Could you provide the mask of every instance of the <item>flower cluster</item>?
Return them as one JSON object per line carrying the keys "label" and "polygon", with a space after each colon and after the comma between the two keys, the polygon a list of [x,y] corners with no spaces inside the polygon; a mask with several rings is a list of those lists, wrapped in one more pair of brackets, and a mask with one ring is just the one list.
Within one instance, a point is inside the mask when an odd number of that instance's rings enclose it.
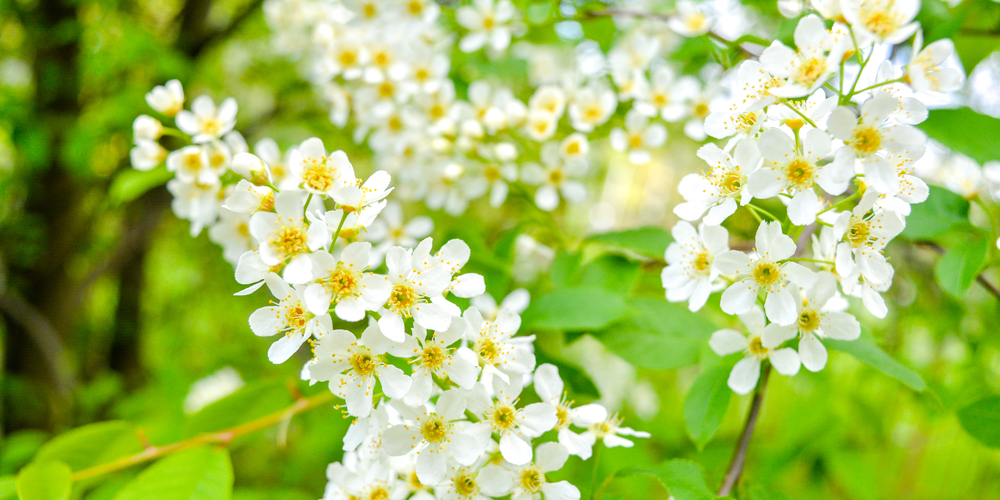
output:
{"label": "flower cluster", "polygon": [[[412,241],[403,247],[387,239],[377,245],[361,240],[388,206],[391,175],[381,170],[362,181],[343,151],[329,152],[319,138],[309,138],[273,164],[239,146],[244,141],[220,140],[220,133],[234,138],[236,103],[228,98],[218,110],[206,96],[193,100],[193,112],[184,111],[182,86],[174,80],[148,94],[150,105],[166,116],[174,112],[179,130],[167,129],[157,120],[144,115],[135,121],[136,148],[152,147],[141,141],[153,141],[175,178],[169,182],[205,191],[204,199],[194,203],[173,187],[174,210],[198,228],[210,226],[209,234],[231,254],[240,249],[234,276],[246,295],[266,286],[274,300],[250,314],[249,328],[260,337],[277,337],[266,354],[273,364],[288,362],[307,342],[313,354],[300,373],[309,383],[326,382],[331,392],[344,400],[347,414],[355,418],[344,440],[345,460],[329,466],[326,499],[396,498],[417,492],[432,493],[439,498],[472,499],[510,495],[520,498],[579,499],[579,489],[565,481],[549,482],[545,474],[561,468],[571,454],[587,459],[599,440],[606,446],[633,446],[624,436],[649,436],[621,425],[621,419],[598,404],[575,406],[566,396],[556,366],[536,363],[531,336],[517,336],[528,295],[521,289],[500,304],[486,294],[483,276],[461,271],[472,255],[463,240],[451,240],[435,251],[432,238],[415,239],[430,229],[399,227],[400,214],[393,215],[399,239]],[[169,153],[155,141],[165,132],[192,143]],[[524,386],[533,384],[539,402],[519,404]],[[137,156],[136,169],[149,170],[159,164]],[[334,326],[362,322],[362,334]],[[472,305],[463,311],[451,297],[471,299]],[[386,247],[383,258],[372,256],[378,246]],[[280,183],[274,173],[279,168],[286,174]],[[553,430],[555,441],[540,439]]]}
{"label": "flower cluster", "polygon": [[[740,317],[748,333],[724,328],[713,335],[709,345],[720,355],[742,352],[747,356],[733,368],[728,385],[737,393],[746,394],[755,388],[764,359],[783,375],[795,375],[802,364],[810,371],[822,370],[828,358],[822,339],[855,340],[861,334],[859,322],[847,311],[845,296],[859,297],[866,310],[880,318],[889,312],[881,295],[891,287],[894,271],[884,253],[887,244],[903,230],[911,205],[926,200],[929,188],[914,173],[913,164],[925,154],[927,137],[913,126],[928,118],[926,107],[914,94],[928,91],[947,92],[959,89],[963,79],[961,71],[945,64],[955,53],[947,39],[923,47],[919,26],[914,20],[920,2],[814,2],[819,13],[801,18],[794,33],[795,48],[775,41],[755,60],[746,60],[738,68],[731,98],[714,106],[704,125],[708,135],[727,141],[724,148],[707,143],[697,153],[710,167],[682,179],[678,187],[685,201],[674,209],[682,220],[673,229],[674,242],[668,247],[662,279],[668,301],[687,301],[692,311],[700,309],[713,292],[721,291],[721,310]],[[724,222],[742,206],[759,221],[752,252],[730,249]],[[910,62],[874,61],[881,44],[899,44],[915,35]]]}

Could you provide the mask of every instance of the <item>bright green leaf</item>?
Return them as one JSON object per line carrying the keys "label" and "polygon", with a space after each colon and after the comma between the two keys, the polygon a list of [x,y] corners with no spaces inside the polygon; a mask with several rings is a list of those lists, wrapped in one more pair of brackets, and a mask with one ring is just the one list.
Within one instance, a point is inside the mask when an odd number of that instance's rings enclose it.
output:
{"label": "bright green leaf", "polygon": [[175,175],[161,166],[148,171],[141,171],[130,168],[122,171],[115,176],[109,188],[109,199],[116,204],[123,204],[135,200],[151,189],[163,185]]}
{"label": "bright green leaf", "polygon": [[0,476],[0,500],[13,500],[17,498],[16,479],[14,475],[8,475],[6,476]]}
{"label": "bright green leaf", "polygon": [[616,476],[623,477],[640,474],[652,476],[659,480],[672,496],[677,500],[710,500],[716,497],[706,484],[703,467],[693,462],[680,459],[675,459],[660,464],[652,468],[638,468],[638,467],[622,469],[616,472]]}
{"label": "bright green leaf", "polygon": [[697,363],[700,351],[701,341],[690,337],[684,337],[658,333],[652,333],[614,328],[598,337],[602,343],[612,351],[633,365],[654,370],[668,370],[690,365]]}
{"label": "bright green leaf", "polygon": [[76,471],[129,454],[141,451],[142,445],[137,436],[135,428],[132,424],[121,421],[107,421],[88,425],[74,429],[64,434],[57,436],[42,446],[34,460],[38,462],[50,460],[62,461]]}
{"label": "bright green leaf", "polygon": [[639,263],[627,259],[619,255],[604,254],[585,264],[578,272],[578,278],[574,284],[585,287],[597,287],[622,295],[628,295],[633,289],[641,271]]}
{"label": "bright green leaf", "polygon": [[530,307],[524,313],[524,323],[527,328],[561,330],[598,330],[623,317],[627,312],[625,301],[621,296],[599,288],[589,287],[577,287],[560,289],[533,300]]}
{"label": "bright green leaf", "polygon": [[647,257],[663,259],[666,248],[673,240],[668,230],[657,227],[642,227],[644,228],[631,229],[594,235],[587,238],[584,242],[601,244],[613,248],[628,250]]}
{"label": "bright green leaf", "polygon": [[827,347],[850,354],[861,362],[873,367],[887,375],[896,379],[915,390],[920,391],[926,390],[926,385],[919,374],[901,364],[869,340],[865,338],[860,338],[852,341],[845,341],[829,339],[825,339],[824,343]]}
{"label": "bright green leaf", "polygon": [[146,500],[154,498],[158,500],[227,500],[231,498],[233,483],[233,472],[228,451],[206,446],[185,451],[162,459],[141,473],[133,480],[116,496],[116,500]]}
{"label": "bright green leaf", "polygon": [[69,466],[63,462],[53,461],[46,461],[42,462],[35,462],[22,469],[17,476],[16,482],[17,493],[20,500],[65,500],[69,498],[72,487],[72,472]]}
{"label": "bright green leaf", "polygon": [[722,365],[705,371],[696,380],[687,395],[684,402],[684,418],[689,435],[700,450],[712,438],[720,426],[728,408],[732,392],[726,384],[731,370],[730,366]]}
{"label": "bright green leaf", "polygon": [[926,132],[931,138],[936,140],[948,148],[974,159],[981,164],[993,160],[1000,160],[1000,141],[982,139],[986,137],[1000,137],[1000,119],[978,113],[968,108],[940,109],[931,111],[928,119],[920,124],[920,128]]}
{"label": "bright green leaf", "polygon": [[955,225],[968,222],[969,202],[956,193],[940,187],[931,186],[928,198],[925,202],[913,205],[911,215],[907,218],[906,226],[901,235],[913,240],[929,240],[947,232]]}
{"label": "bright green leaf", "polygon": [[940,287],[947,293],[957,299],[961,299],[976,278],[987,257],[989,250],[989,243],[981,230],[969,231],[967,237],[962,238],[939,259],[935,267],[935,276]]}
{"label": "bright green leaf", "polygon": [[264,379],[250,382],[233,393],[206,406],[196,413],[192,415],[188,425],[188,431],[191,435],[220,430],[279,411],[293,404],[293,399],[285,379]]}
{"label": "bright green leaf", "polygon": [[979,400],[959,410],[958,416],[962,426],[972,436],[984,444],[996,448],[1000,448],[1000,396],[993,395]]}
{"label": "bright green leaf", "polygon": [[696,338],[698,343],[705,342],[718,327],[701,315],[692,312],[684,305],[671,303],[664,300],[663,295],[655,297],[638,297],[630,300],[631,320],[640,330]]}

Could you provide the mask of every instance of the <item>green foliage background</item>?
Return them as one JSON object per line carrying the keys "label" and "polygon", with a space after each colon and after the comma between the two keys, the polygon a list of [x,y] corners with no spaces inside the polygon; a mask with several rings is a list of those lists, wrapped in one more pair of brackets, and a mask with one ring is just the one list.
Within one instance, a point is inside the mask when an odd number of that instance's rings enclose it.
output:
{"label": "green foliage background", "polygon": [[[128,162],[133,117],[147,111],[142,96],[154,85],[178,77],[189,95],[235,96],[241,104],[238,127],[251,141],[271,135],[284,147],[314,134],[346,151],[361,172],[369,171],[366,150],[329,124],[323,106],[293,64],[272,53],[259,2],[1,0],[0,26],[2,58],[27,62],[34,76],[26,86],[0,86],[0,247],[4,263],[0,363],[0,500],[16,498],[15,474],[64,477],[57,459],[75,471],[141,449],[140,433],[153,444],[164,444],[237,424],[288,407],[296,390],[308,395],[327,390],[298,383],[298,362],[275,366],[265,359],[266,343],[250,334],[246,318],[268,298],[265,291],[239,298],[232,268],[205,235],[190,239],[186,223],[171,216],[163,179],[131,171]],[[749,456],[740,498],[959,499],[1000,498],[1000,334],[1000,303],[973,282],[977,270],[996,263],[995,233],[969,226],[970,203],[936,188],[927,204],[916,207],[906,234],[888,249],[898,273],[889,297],[891,315],[882,321],[861,313],[866,344],[835,346],[825,371],[772,378]],[[548,220],[524,198],[514,198],[498,213],[478,204],[461,220],[434,213],[437,242],[460,236],[474,249],[468,271],[484,274],[490,292],[500,298],[514,288],[510,273],[514,237],[522,231],[561,249],[550,273],[531,287],[533,302],[521,331],[538,335],[539,360],[558,363],[577,402],[598,396],[588,371],[565,348],[590,335],[631,364],[654,385],[661,406],[653,418],[643,421],[626,408],[627,423],[654,435],[632,449],[605,449],[597,470],[573,457],[556,476],[576,483],[585,494],[613,473],[603,498],[666,498],[665,483],[677,498],[701,498],[721,480],[750,400],[717,390],[733,360],[717,358],[706,346],[711,331],[734,324],[712,304],[698,316],[663,300],[658,271],[670,234],[658,227],[584,239],[582,220],[567,212]],[[69,496],[88,500],[150,498],[131,481],[138,475],[156,483],[186,467],[203,475],[194,486],[183,481],[162,484],[155,498],[229,498],[241,500],[321,498],[327,464],[338,459],[347,422],[335,408],[322,407],[295,417],[287,428],[271,427],[218,448],[197,448],[155,463],[76,483]],[[920,15],[930,39],[953,36],[967,70],[999,46],[1000,4],[970,0],[955,8],[927,0]],[[997,159],[998,120],[966,110],[934,112],[924,128],[931,136],[981,161]],[[180,406],[192,383],[223,366],[233,366],[249,384],[239,393],[188,417]],[[479,54],[455,59],[452,71],[461,93],[474,78],[501,78],[508,83],[525,82],[525,64],[511,58],[492,63]],[[692,69],[712,58],[726,63],[737,55],[700,38],[689,40],[677,53]],[[534,26],[527,38],[535,43],[561,43],[541,2],[521,2]],[[692,169],[694,144],[672,129],[670,149],[661,153]],[[606,17],[584,25],[585,35],[608,47],[617,32]],[[65,498],[55,479],[45,491],[21,491],[23,498]],[[916,241],[931,241],[948,249],[943,258]],[[794,21],[776,22],[777,32],[789,37]],[[978,133],[955,133],[974,119]],[[730,229],[754,227],[750,220],[736,219]],[[775,2],[752,2],[772,14]]]}

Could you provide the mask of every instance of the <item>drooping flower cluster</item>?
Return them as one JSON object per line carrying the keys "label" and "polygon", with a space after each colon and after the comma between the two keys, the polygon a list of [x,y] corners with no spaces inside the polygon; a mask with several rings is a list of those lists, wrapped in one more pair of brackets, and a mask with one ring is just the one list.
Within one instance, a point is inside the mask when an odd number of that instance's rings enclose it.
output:
{"label": "drooping flower cluster", "polygon": [[[724,149],[709,143],[697,152],[710,166],[702,172],[684,177],[678,187],[685,200],[674,211],[682,220],[672,229],[675,240],[668,249],[662,279],[669,301],[687,301],[692,310],[699,310],[712,292],[721,291],[721,310],[740,317],[748,334],[727,328],[714,334],[709,345],[720,355],[742,352],[747,356],[732,371],[728,385],[741,395],[753,391],[765,359],[780,373],[794,376],[802,365],[813,372],[823,369],[828,358],[822,339],[855,340],[862,331],[843,296],[859,297],[866,310],[880,318],[889,312],[881,295],[890,288],[894,272],[884,253],[887,244],[903,230],[911,205],[927,199],[928,186],[913,173],[913,163],[924,155],[927,139],[914,125],[928,118],[927,109],[913,93],[927,91],[953,92],[961,86],[962,72],[944,64],[955,52],[948,40],[923,48],[918,25],[912,22],[920,2],[845,2],[816,5],[822,16],[810,14],[800,19],[794,34],[795,48],[774,41],[756,60],[747,60],[738,67],[731,99],[715,106],[705,122],[708,135],[726,141]],[[752,252],[728,249],[728,231],[721,225],[742,206],[760,221]],[[878,43],[900,44],[916,33],[910,62],[881,61],[876,71],[861,71],[873,63]],[[837,6],[835,13],[820,7]],[[701,220],[697,230],[691,223]]]}
{"label": "drooping flower cluster", "polygon": [[[173,182],[212,190],[201,205],[192,203],[174,188],[174,210],[199,228],[210,225],[210,235],[231,255],[237,251],[235,281],[248,287],[236,295],[246,295],[266,286],[274,300],[250,314],[249,329],[260,337],[277,337],[266,354],[273,363],[285,363],[307,344],[313,353],[301,371],[304,380],[327,383],[331,392],[343,399],[347,414],[355,418],[344,440],[345,460],[329,466],[326,499],[397,498],[420,490],[442,498],[469,499],[506,496],[576,500],[580,491],[566,481],[550,482],[545,475],[561,468],[570,454],[589,459],[598,440],[606,446],[633,446],[624,436],[649,436],[621,425],[621,419],[596,403],[576,407],[566,397],[556,366],[536,363],[532,337],[517,335],[528,299],[525,290],[517,291],[499,305],[486,292],[482,275],[461,272],[471,257],[468,245],[456,238],[435,249],[431,237],[416,241],[431,229],[402,225],[398,205],[382,225],[397,228],[394,241],[387,236],[377,245],[361,240],[388,205],[391,175],[379,170],[362,182],[343,151],[329,152],[319,138],[309,138],[274,163],[264,160],[270,148],[258,148],[259,156],[218,140],[221,133],[234,134],[236,103],[228,99],[217,111],[207,97],[194,100],[194,112],[184,111],[181,85],[174,81],[149,93],[150,104],[163,114],[176,113],[178,129],[168,133],[192,143],[159,156],[175,174]],[[159,139],[145,129],[168,130],[157,120],[144,116],[136,120],[136,142]],[[541,402],[521,406],[519,397],[525,386],[533,383]],[[339,323],[360,323],[359,333],[334,327],[334,315]],[[471,298],[473,305],[463,311],[450,297]],[[209,154],[223,147],[226,155],[216,163]],[[139,161],[135,167],[147,171],[159,163]],[[554,442],[540,439],[548,431],[555,431]],[[372,256],[378,246],[385,246],[384,256]],[[194,205],[205,212],[178,209]],[[274,172],[279,169],[286,175],[279,181]]]}

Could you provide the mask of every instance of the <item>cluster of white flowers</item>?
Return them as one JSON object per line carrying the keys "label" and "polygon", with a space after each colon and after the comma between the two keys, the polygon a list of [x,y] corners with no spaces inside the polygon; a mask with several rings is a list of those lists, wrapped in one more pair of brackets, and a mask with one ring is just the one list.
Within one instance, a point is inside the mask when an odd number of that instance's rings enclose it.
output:
{"label": "cluster of white flowers", "polygon": [[[895,272],[883,253],[887,243],[902,231],[911,205],[926,200],[929,188],[914,173],[913,163],[925,154],[927,137],[914,126],[927,118],[927,109],[915,94],[928,91],[949,92],[962,87],[963,73],[946,63],[955,56],[952,42],[942,39],[923,48],[919,24],[912,21],[919,10],[918,0],[886,1],[813,1],[820,15],[810,14],[800,19],[794,34],[795,48],[775,41],[755,60],[744,61],[738,68],[731,98],[715,104],[704,125],[708,135],[727,141],[724,149],[709,143],[697,152],[710,168],[683,178],[678,187],[685,200],[674,209],[682,220],[672,230],[675,241],[668,249],[662,279],[668,301],[688,301],[691,310],[699,310],[713,292],[722,291],[720,309],[743,320],[747,334],[726,328],[715,333],[709,344],[720,356],[744,351],[746,358],[735,365],[728,384],[736,393],[747,394],[756,386],[762,362],[767,359],[780,374],[795,375],[802,365],[814,372],[826,366],[827,353],[821,339],[854,340],[860,336],[860,323],[847,311],[845,296],[860,297],[865,308],[876,317],[885,317],[888,311],[881,294],[889,289]],[[759,221],[753,252],[728,249],[728,231],[720,225],[741,206]],[[878,48],[901,43],[916,35],[909,63],[883,62],[865,72]],[[774,215],[757,202],[775,198],[785,207],[784,217]],[[796,347],[781,347],[797,340]]]}
{"label": "cluster of white flowers", "polygon": [[[236,103],[228,98],[218,111],[207,96],[193,100],[194,113],[182,110],[184,99],[180,83],[173,81],[148,93],[149,104],[162,114],[175,114],[179,130],[165,128],[158,120],[144,115],[135,121],[136,149],[160,147],[156,162],[137,152],[136,169],[149,170],[164,161],[176,177],[168,183],[178,215],[191,219],[193,227],[211,226],[210,234],[229,254],[237,252],[235,280],[248,287],[236,295],[247,295],[266,285],[275,300],[251,314],[248,325],[256,336],[278,337],[267,352],[272,363],[285,363],[308,342],[313,354],[301,371],[303,380],[328,383],[332,393],[344,399],[347,414],[355,418],[344,440],[345,461],[330,465],[325,499],[397,498],[418,492],[428,498],[467,499],[513,495],[517,498],[580,499],[579,489],[565,481],[548,482],[545,474],[560,469],[571,454],[587,460],[599,439],[605,446],[633,446],[624,436],[649,436],[621,425],[621,419],[596,403],[576,407],[567,399],[555,365],[536,365],[532,336],[516,336],[529,296],[518,289],[499,305],[486,292],[482,275],[460,272],[470,258],[470,249],[462,240],[451,240],[434,252],[432,238],[416,241],[431,230],[415,220],[403,226],[398,209],[386,226],[394,227],[395,240],[387,238],[376,247],[358,237],[369,233],[388,204],[390,174],[379,170],[362,182],[343,151],[328,152],[319,138],[309,138],[274,165],[236,145],[244,141],[219,140],[220,133],[234,137]],[[164,132],[193,143],[168,153],[157,141]],[[532,383],[540,402],[519,406],[522,389]],[[334,315],[339,323],[364,323],[361,335],[334,326]],[[177,185],[207,193],[193,202]],[[449,297],[470,298],[472,305],[463,311]],[[287,173],[280,183],[273,173],[278,167]],[[378,246],[385,247],[384,257],[372,258]],[[553,430],[556,441],[538,439]]]}

